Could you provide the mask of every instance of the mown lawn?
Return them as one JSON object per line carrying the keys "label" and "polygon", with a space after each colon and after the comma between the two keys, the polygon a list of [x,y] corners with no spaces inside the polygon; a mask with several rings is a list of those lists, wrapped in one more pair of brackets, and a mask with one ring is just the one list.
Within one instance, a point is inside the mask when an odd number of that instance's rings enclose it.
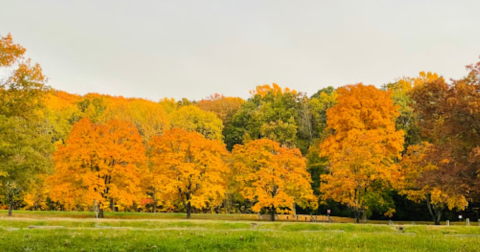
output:
{"label": "mown lawn", "polygon": [[[108,219],[100,220],[80,218],[54,218],[46,217],[37,219],[21,217],[6,217],[1,214],[0,225],[0,251],[265,251],[433,251],[478,251],[480,247],[480,227],[406,225],[396,226],[368,224],[325,223],[297,223],[217,220],[141,219]],[[29,226],[35,226],[32,230]]]}

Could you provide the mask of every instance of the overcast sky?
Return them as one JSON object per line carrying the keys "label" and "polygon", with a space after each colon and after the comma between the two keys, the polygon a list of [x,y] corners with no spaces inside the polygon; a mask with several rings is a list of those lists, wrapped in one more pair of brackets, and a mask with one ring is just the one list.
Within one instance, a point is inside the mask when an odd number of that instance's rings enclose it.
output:
{"label": "overcast sky", "polygon": [[266,1],[254,0],[188,1],[179,0],[163,1],[85,1],[0,0],[0,35],[4,36],[10,32],[16,42],[27,48],[27,56],[41,64],[53,88],[80,94],[94,92],[158,100],[164,97],[202,99],[216,92],[231,96],[249,97],[248,91],[258,85],[274,83],[311,94],[326,86],[339,86],[361,82],[380,86],[404,76],[417,76],[419,71],[434,71],[447,78],[460,78],[466,74],[464,66],[478,61],[480,53],[480,1],[432,1],[381,0],[375,1],[284,1],[280,0]]}

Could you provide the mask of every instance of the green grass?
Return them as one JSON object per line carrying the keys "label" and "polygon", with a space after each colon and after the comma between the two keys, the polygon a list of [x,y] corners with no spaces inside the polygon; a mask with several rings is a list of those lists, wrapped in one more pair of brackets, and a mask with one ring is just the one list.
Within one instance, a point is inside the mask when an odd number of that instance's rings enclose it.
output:
{"label": "green grass", "polygon": [[[9,217],[1,214],[0,225],[0,251],[459,251],[477,251],[480,247],[480,227],[407,225],[393,226],[373,224],[273,222],[218,220],[149,219],[105,219],[101,220],[80,218],[72,218],[70,213],[69,218],[56,216],[39,218]],[[60,228],[48,229],[39,228],[29,229],[31,225],[44,227],[61,226]]]}

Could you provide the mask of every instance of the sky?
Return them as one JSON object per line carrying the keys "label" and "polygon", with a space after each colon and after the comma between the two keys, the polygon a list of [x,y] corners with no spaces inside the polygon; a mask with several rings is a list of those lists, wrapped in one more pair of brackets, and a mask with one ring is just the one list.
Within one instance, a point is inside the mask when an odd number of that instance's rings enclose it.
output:
{"label": "sky", "polygon": [[315,1],[209,0],[133,1],[111,0],[82,1],[0,0],[0,37],[11,33],[15,42],[27,48],[27,56],[40,63],[49,80],[48,84],[53,88],[79,94],[94,92],[129,97],[147,98],[156,101],[165,97],[183,98],[198,100],[215,93],[246,98],[257,85],[276,83],[311,95],[320,89],[329,86],[337,87],[360,82],[377,86],[394,81],[403,76],[417,77],[420,71],[434,71],[448,79],[466,76],[465,66],[478,61],[480,54],[480,1],[450,0],[411,0]]}

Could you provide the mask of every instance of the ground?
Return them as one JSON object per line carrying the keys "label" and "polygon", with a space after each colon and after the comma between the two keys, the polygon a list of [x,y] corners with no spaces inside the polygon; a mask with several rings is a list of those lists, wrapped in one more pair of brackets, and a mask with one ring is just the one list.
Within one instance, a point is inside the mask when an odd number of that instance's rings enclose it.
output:
{"label": "ground", "polygon": [[[480,247],[480,228],[476,222],[469,227],[464,226],[400,225],[372,224],[296,222],[273,222],[246,220],[240,220],[248,216],[210,215],[194,215],[192,220],[179,219],[185,215],[177,214],[149,214],[123,213],[107,214],[110,218],[99,220],[92,218],[93,214],[77,212],[16,212],[13,217],[7,217],[5,212],[0,211],[0,251],[7,251],[265,251],[440,251],[478,251]],[[222,220],[214,220],[215,216]]]}

